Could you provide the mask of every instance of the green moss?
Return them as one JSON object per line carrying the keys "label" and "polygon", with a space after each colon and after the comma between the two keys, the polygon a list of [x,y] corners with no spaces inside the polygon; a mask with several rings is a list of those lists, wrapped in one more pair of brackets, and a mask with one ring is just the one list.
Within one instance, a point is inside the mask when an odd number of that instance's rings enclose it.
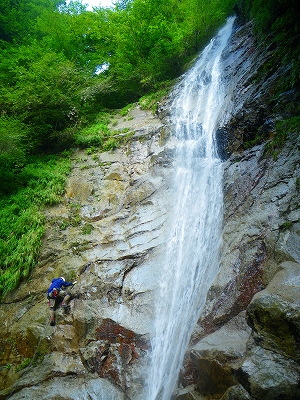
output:
{"label": "green moss", "polygon": [[72,271],[68,271],[66,275],[65,274],[66,281],[73,282],[77,279],[77,275],[75,271],[76,270],[70,270]]}
{"label": "green moss", "polygon": [[114,138],[110,138],[104,143],[103,148],[103,150],[106,151],[115,150],[113,149],[117,148],[117,140]]}
{"label": "green moss", "polygon": [[90,234],[94,229],[93,225],[89,224],[86,224],[82,227],[81,232],[82,230],[82,234]]}
{"label": "green moss", "polygon": [[244,149],[248,149],[253,147],[263,142],[264,138],[265,139],[263,135],[261,135],[257,134],[253,140],[247,141],[243,143],[243,145]]}
{"label": "green moss", "polygon": [[31,363],[32,359],[30,358],[25,358],[16,368],[16,372],[18,372],[25,368]]}
{"label": "green moss", "polygon": [[[87,154],[90,155],[98,151],[98,148],[94,146],[91,146],[87,148],[86,151]],[[101,146],[103,142],[102,140],[101,144]]]}
{"label": "green moss", "polygon": [[80,170],[83,170],[91,168],[91,165],[85,164],[80,166]]}
{"label": "green moss", "polygon": [[293,224],[293,223],[292,221],[288,221],[284,223],[280,226],[280,228],[283,232],[284,231],[288,230]]}
{"label": "green moss", "polygon": [[173,81],[165,81],[156,86],[156,90],[152,92],[147,94],[139,99],[139,104],[142,110],[151,110],[154,115],[157,110],[157,103],[162,100],[162,98],[168,94],[171,88],[174,83]]}
{"label": "green moss", "polygon": [[276,127],[277,131],[280,136],[283,136],[289,133],[300,132],[300,116],[295,116],[290,118],[277,122]]}
{"label": "green moss", "polygon": [[131,103],[127,105],[121,109],[119,113],[120,113],[121,116],[125,116],[128,115],[129,111],[133,108],[133,103],[132,105]]}
{"label": "green moss", "polygon": [[268,42],[273,44],[274,50],[271,58],[266,66],[265,71],[267,72],[275,68],[277,69],[281,66],[291,66],[281,82],[281,91],[294,87],[299,86],[300,78],[299,69],[300,71],[300,61],[299,57],[300,49],[299,35],[300,31],[300,27],[298,22],[299,18],[298,14],[295,10],[295,6],[293,2],[273,0],[238,0],[237,3],[241,12],[245,18],[254,21],[255,31],[259,42]]}
{"label": "green moss", "polygon": [[300,116],[297,116],[276,122],[276,132],[274,136],[266,146],[266,151],[268,155],[272,155],[275,159],[283,147],[289,135],[300,132]]}

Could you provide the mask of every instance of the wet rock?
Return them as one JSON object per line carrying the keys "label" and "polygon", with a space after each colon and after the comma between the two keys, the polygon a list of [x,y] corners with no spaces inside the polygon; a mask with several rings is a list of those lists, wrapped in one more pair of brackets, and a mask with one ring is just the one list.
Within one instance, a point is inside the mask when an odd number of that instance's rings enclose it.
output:
{"label": "wet rock", "polygon": [[54,377],[48,382],[42,383],[38,385],[30,387],[26,387],[22,389],[17,393],[9,397],[13,400],[30,399],[51,400],[66,399],[91,400],[128,400],[128,397],[105,379],[97,378],[93,376],[87,376],[84,378],[70,376],[64,377]]}
{"label": "wet rock", "polygon": [[299,366],[296,362],[281,355],[265,349],[259,346],[255,346],[247,355],[241,366],[236,372],[237,378],[243,386],[251,395],[255,399],[274,400],[279,399],[294,400],[300,398],[300,391],[299,384],[300,376],[299,374],[300,370]]}
{"label": "wet rock", "polygon": [[192,347],[190,355],[195,369],[195,377],[197,389],[200,394],[206,396],[223,395],[227,389],[237,383],[236,379],[232,374],[232,368],[238,365],[241,359],[245,356],[247,343],[251,332],[250,328],[246,326],[244,312],[233,319],[219,330],[207,336]]}
{"label": "wet rock", "polygon": [[[287,132],[288,138],[282,148],[274,154],[268,153],[266,141],[276,135],[276,121],[297,114],[295,107],[299,94],[298,90],[286,91],[274,105],[273,96],[280,78],[285,76],[286,71],[273,69],[267,77],[263,71],[265,63],[272,58],[273,46],[257,46],[250,22],[237,29],[222,57],[224,65],[224,79],[228,79],[227,114],[218,130],[219,152],[224,161],[224,217],[223,242],[220,254],[220,267],[219,272],[208,294],[205,306],[193,333],[180,381],[184,386],[197,385],[208,394],[209,398],[216,398],[209,392],[213,381],[217,382],[217,399],[225,395],[218,385],[218,376],[225,372],[218,359],[219,349],[215,360],[212,355],[209,360],[202,361],[207,378],[200,382],[203,369],[194,367],[202,355],[196,360],[192,354],[195,346],[220,331],[228,322],[247,309],[248,321],[253,330],[252,334],[256,341],[257,351],[276,351],[270,358],[274,377],[280,372],[287,375],[290,371],[293,377],[291,381],[286,380],[286,393],[296,393],[295,386],[299,358],[298,295],[293,292],[299,289],[296,284],[300,259],[299,212],[299,183],[300,175],[299,132]],[[239,380],[245,390],[233,383],[226,395],[234,398],[248,398],[247,392],[256,399],[265,400],[268,392],[273,399],[276,391],[269,386],[266,390],[262,389],[266,377],[257,373],[255,377],[259,389],[250,391],[249,384]],[[230,376],[248,354],[248,349],[226,372],[227,385],[230,386],[230,379],[236,382],[237,376]],[[279,382],[279,398],[286,398]],[[255,368],[260,369],[258,356]],[[289,267],[280,264],[289,261]],[[205,388],[206,379],[211,383]],[[276,373],[276,362],[280,364]],[[244,393],[239,397],[239,389]],[[253,377],[251,385],[255,385]],[[273,278],[277,280],[276,287]]]}
{"label": "wet rock", "polygon": [[237,385],[229,388],[221,398],[220,400],[251,400],[250,394],[246,391],[242,385]]}
{"label": "wet rock", "polygon": [[284,356],[299,362],[300,358],[300,264],[296,263],[286,262],[281,265],[283,269],[276,274],[266,289],[256,294],[247,309],[247,316],[248,324],[253,328],[255,341],[265,348],[280,353]]}
{"label": "wet rock", "polygon": [[[85,347],[81,349],[81,355],[88,370],[93,373],[95,372],[102,378],[106,378],[114,382],[125,391],[128,390],[128,382],[126,382],[126,377],[125,368],[140,358],[149,348],[149,342],[147,338],[123,327],[110,319],[104,319],[96,329],[95,340]],[[137,387],[138,383],[135,383],[133,386]]]}
{"label": "wet rock", "polygon": [[194,386],[188,386],[188,387],[178,390],[175,396],[175,399],[178,400],[201,400],[204,398],[200,396],[197,391],[196,391]]}
{"label": "wet rock", "polygon": [[300,172],[299,167],[300,158],[297,145],[298,141],[298,135],[293,135],[275,160],[264,157],[264,146],[258,146],[246,152],[241,156],[234,156],[225,164],[224,183],[224,219],[223,244],[221,249],[220,268],[218,275],[210,290],[204,311],[199,320],[198,328],[193,335],[193,343],[204,335],[215,330],[231,318],[247,308],[254,295],[264,289],[280,268],[280,263],[285,260],[299,261],[300,237],[298,231],[300,212],[298,205],[299,193],[297,184]]}
{"label": "wet rock", "polygon": [[261,143],[276,135],[275,122],[279,119],[290,117],[298,113],[295,106],[299,100],[300,94],[297,90],[290,90],[278,97],[274,105],[274,96],[282,80],[288,73],[289,67],[279,68],[275,65],[271,66],[271,61],[277,46],[267,46],[263,43],[258,43],[254,35],[252,21],[238,27],[223,55],[224,69],[224,77],[228,85],[228,99],[229,111],[217,133],[217,137],[219,145],[219,154],[225,160],[234,152],[242,152],[250,146]]}
{"label": "wet rock", "polygon": [[[298,203],[299,195],[297,183],[299,178],[299,166],[298,135],[293,135],[275,160],[264,157],[264,146],[258,146],[244,153],[243,157],[235,156],[226,163],[224,179],[225,199],[223,243],[221,253],[219,273],[209,292],[204,310],[193,333],[191,344],[194,344],[211,333],[217,331],[227,322],[249,306],[249,324],[254,330],[253,334],[259,345],[271,350],[276,349],[281,358],[277,362],[289,362],[289,359],[299,360],[299,312],[298,295],[295,291],[299,292],[298,281],[300,237],[299,232],[299,208]],[[201,374],[200,369],[195,373],[189,362],[182,380],[188,384],[195,383]],[[295,374],[295,364],[291,363],[287,369]],[[265,399],[265,391],[261,391],[257,399]],[[287,260],[292,262],[282,265],[281,262]],[[275,374],[276,359],[272,367]],[[213,376],[221,374],[219,369]],[[291,381],[287,386],[295,387]],[[248,392],[248,387],[241,383]],[[258,381],[263,376],[257,376]]]}

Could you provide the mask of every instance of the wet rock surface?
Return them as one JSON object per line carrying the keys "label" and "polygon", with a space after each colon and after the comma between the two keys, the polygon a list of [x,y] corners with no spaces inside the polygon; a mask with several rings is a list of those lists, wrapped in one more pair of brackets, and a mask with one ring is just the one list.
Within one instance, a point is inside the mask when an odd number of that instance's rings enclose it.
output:
{"label": "wet rock surface", "polygon": [[247,352],[247,356],[243,361],[241,367],[234,373],[245,389],[251,394],[251,398],[258,399],[298,399],[300,394],[299,383],[299,364],[275,352],[267,350],[259,346],[255,346]]}
{"label": "wet rock surface", "polygon": [[[104,153],[77,151],[73,156],[73,168],[66,185],[64,202],[45,211],[48,225],[38,265],[33,272],[30,281],[21,285],[16,291],[6,298],[0,308],[1,322],[1,398],[19,399],[26,398],[54,399],[62,398],[85,399],[117,399],[138,398],[142,390],[150,336],[152,331],[153,306],[159,275],[161,246],[164,240],[168,217],[170,162],[173,148],[165,143],[166,129],[158,118],[136,106],[126,120],[120,118],[116,128],[122,132],[126,128],[132,131],[131,137],[123,148]],[[68,314],[59,308],[56,313],[56,326],[50,326],[46,292],[51,279],[62,275],[71,281],[76,279],[77,283],[71,290],[73,297]]]}
{"label": "wet rock surface", "polygon": [[200,393],[204,395],[221,395],[230,387],[238,383],[232,372],[232,368],[238,365],[241,359],[245,356],[246,352],[247,343],[251,334],[251,330],[245,322],[245,314],[241,313],[217,331],[207,336],[198,342],[191,350],[191,361],[194,365],[195,370],[196,384]]}
{"label": "wet rock surface", "polygon": [[[265,159],[263,146],[256,147],[240,156],[234,156],[225,165],[225,174],[224,178],[225,198],[224,230],[219,273],[209,293],[204,311],[192,336],[190,354],[183,376],[183,382],[188,385],[195,384],[199,393],[211,399],[223,398],[278,399],[289,399],[294,400],[299,398],[299,334],[300,306],[299,295],[300,291],[299,234],[299,190],[296,185],[299,180],[299,136],[293,135],[289,140],[277,159]],[[251,328],[251,334],[245,344],[246,351],[235,359],[236,366],[232,364],[232,354],[230,348],[224,353],[223,347],[227,340],[220,337],[214,351],[195,352],[197,346],[213,342],[213,338],[222,334],[225,327],[246,310],[245,327],[240,326],[239,331],[244,334]],[[234,398],[237,383],[247,392]],[[207,371],[207,377],[202,381],[203,371]],[[217,360],[223,354],[222,364]],[[227,338],[235,338],[229,333]]]}
{"label": "wet rock surface", "polygon": [[300,358],[300,293],[299,289],[300,279],[300,266],[298,263],[286,262],[281,264],[282,269],[277,273],[269,284],[266,289],[256,294],[253,298],[247,309],[247,320],[249,325],[253,330],[253,336],[256,342],[260,343],[263,348],[280,353],[286,357],[299,362]]}
{"label": "wet rock surface", "polygon": [[[265,142],[244,151],[246,141],[252,140],[256,133],[265,128],[268,121],[294,116],[293,103],[299,94],[295,92],[279,96],[275,107],[271,99],[282,71],[274,71],[267,78],[259,74],[259,69],[272,55],[271,48],[264,49],[256,47],[251,24],[247,24],[236,31],[224,56],[225,76],[230,78],[232,93],[228,95],[228,103],[231,108],[230,116],[224,126],[219,129],[219,145],[224,161],[224,224],[219,273],[209,292],[204,310],[193,333],[180,384],[192,388],[191,393],[196,392],[205,399],[287,399],[294,400],[299,398],[299,363],[300,303],[299,299],[300,287],[299,275],[300,269],[300,224],[299,194],[300,160],[299,151],[300,141],[299,132],[287,132],[288,140],[276,155],[268,153]],[[244,335],[244,352],[233,359],[232,348],[223,349],[226,344],[240,334]],[[235,333],[224,334],[224,329],[238,319]],[[275,128],[275,123],[270,123],[268,127],[270,135]],[[226,65],[234,66],[232,72],[226,72]]]}
{"label": "wet rock surface", "polygon": [[[275,125],[278,120],[298,114],[297,108],[300,98],[300,92],[296,89],[290,89],[283,92],[279,87],[281,83],[289,72],[289,66],[279,68],[271,62],[277,49],[276,43],[266,45],[258,43],[254,35],[252,21],[239,27],[238,20],[236,30],[223,54],[224,72],[224,78],[227,84],[228,93],[227,98],[227,112],[222,125],[217,132],[217,137],[219,144],[219,154],[225,161],[233,152],[243,152],[246,148],[273,138],[276,133]],[[279,97],[276,92],[282,92]]]}

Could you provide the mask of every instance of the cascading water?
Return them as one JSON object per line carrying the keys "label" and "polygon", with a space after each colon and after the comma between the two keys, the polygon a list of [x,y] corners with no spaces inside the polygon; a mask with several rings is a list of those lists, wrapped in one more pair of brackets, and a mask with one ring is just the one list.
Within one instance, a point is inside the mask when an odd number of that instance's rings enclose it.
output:
{"label": "cascading water", "polygon": [[177,145],[176,155],[174,163],[175,170],[174,189],[174,205],[171,214],[171,224],[165,259],[163,261],[160,294],[157,300],[155,330],[155,335],[152,341],[151,363],[147,389],[147,400],[170,400],[176,385],[179,373],[191,334],[205,301],[208,290],[218,271],[219,248],[221,240],[222,206],[223,202],[222,191],[222,164],[217,154],[214,132],[224,110],[225,89],[222,83],[220,67],[221,54],[231,34],[234,18],[230,17],[225,26],[204,50],[195,65],[180,84],[180,94],[174,102],[172,108],[172,117]]}

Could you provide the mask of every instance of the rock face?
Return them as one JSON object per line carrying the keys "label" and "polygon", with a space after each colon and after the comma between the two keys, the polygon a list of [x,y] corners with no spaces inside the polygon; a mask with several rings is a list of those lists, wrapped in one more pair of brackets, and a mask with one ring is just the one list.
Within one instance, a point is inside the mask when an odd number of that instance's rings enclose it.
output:
{"label": "rock face", "polygon": [[286,357],[290,358],[296,361],[300,361],[300,321],[299,317],[300,305],[300,294],[299,289],[300,275],[299,264],[290,262],[281,263],[282,270],[277,273],[269,284],[266,289],[256,294],[253,298],[247,309],[247,318],[249,326],[253,328],[253,335],[256,341],[261,343],[265,349],[272,350],[282,354]]}
{"label": "rock face", "polygon": [[[117,127],[121,132],[127,127],[134,134],[122,148],[112,152],[87,154],[83,152],[76,152],[73,157],[73,169],[66,185],[65,201],[61,204],[45,211],[48,225],[38,266],[34,270],[30,281],[22,285],[1,304],[1,366],[1,398],[19,399],[24,398],[56,399],[60,398],[77,399],[116,399],[141,398],[149,340],[152,331],[153,303],[158,282],[160,264],[158,260],[165,234],[169,196],[168,180],[171,152],[171,141],[165,143],[166,129],[157,117],[136,107],[126,121],[119,119]],[[77,279],[78,283],[72,288],[73,298],[70,312],[66,314],[59,308],[56,313],[56,327],[49,326],[49,312],[45,293],[52,278],[63,275],[70,281]]]}
{"label": "rock face", "polygon": [[[220,152],[226,161],[224,165],[224,228],[219,273],[209,292],[204,310],[193,333],[190,346],[181,378],[181,385],[192,388],[184,393],[178,391],[178,399],[189,399],[191,394],[201,395],[208,399],[287,399],[294,400],[300,398],[299,384],[300,290],[300,258],[299,159],[299,132],[287,132],[289,139],[276,155],[268,154],[266,144],[261,144],[244,151],[245,142],[253,139],[255,133],[269,128],[269,134],[276,135],[274,120],[293,116],[293,106],[285,107],[285,95],[280,96],[275,104],[271,99],[282,71],[275,71],[266,79],[258,70],[272,55],[272,49],[256,47],[250,23],[236,30],[224,56],[225,73],[231,86],[228,102],[231,106],[231,114],[224,126],[219,129]],[[233,69],[225,69],[231,62]],[[292,98],[299,96],[295,91]]]}
{"label": "rock face", "polygon": [[[173,146],[167,121],[169,102],[158,106],[159,118],[136,107],[126,121],[119,119],[117,127],[121,133],[127,127],[133,134],[121,148],[112,152],[87,154],[79,151],[74,154],[72,172],[67,182],[64,203],[46,210],[48,226],[38,264],[28,282],[23,284],[0,305],[1,380],[0,399],[64,399],[143,400],[145,377],[152,331],[153,311],[161,264],[161,254],[167,233]],[[209,292],[204,310],[194,330],[182,369],[176,398],[183,400],[217,399],[228,400],[300,399],[299,345],[300,337],[300,222],[299,199],[300,182],[299,133],[289,132],[289,139],[276,157],[267,154],[267,145],[262,143],[245,151],[245,142],[252,140],[257,131],[275,136],[275,120],[293,115],[294,107],[286,107],[287,99],[298,99],[296,92],[283,94],[273,107],[270,100],[282,71],[276,71],[266,78],[258,69],[272,57],[272,47],[264,49],[256,47],[251,23],[237,29],[224,56],[224,79],[228,80],[228,116],[218,131],[220,153],[224,159],[224,230],[219,273]],[[79,282],[72,288],[73,297],[69,314],[57,309],[55,327],[49,325],[49,312],[45,294],[52,277],[62,276]]]}

